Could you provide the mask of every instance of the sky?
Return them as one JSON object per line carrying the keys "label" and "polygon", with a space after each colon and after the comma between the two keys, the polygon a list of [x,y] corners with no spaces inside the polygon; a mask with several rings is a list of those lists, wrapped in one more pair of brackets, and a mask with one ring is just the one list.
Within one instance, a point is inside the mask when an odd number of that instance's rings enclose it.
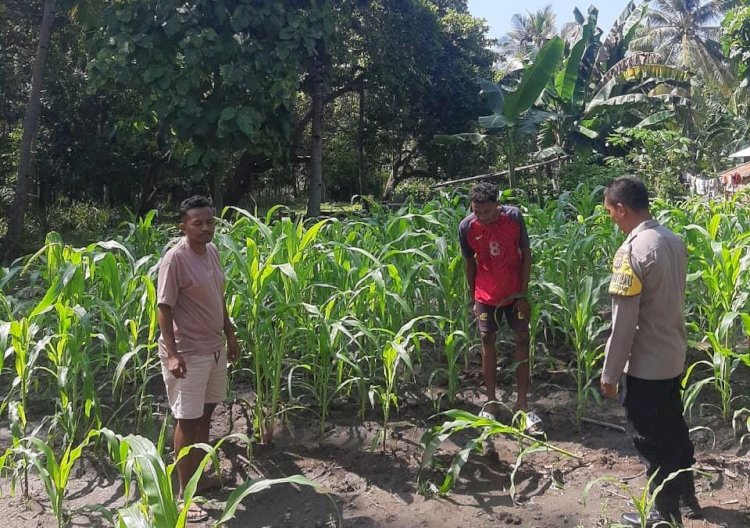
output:
{"label": "sky", "polygon": [[[510,21],[514,14],[540,10],[550,4],[556,15],[556,25],[559,30],[565,23],[574,21],[573,8],[578,7],[582,14],[586,15],[589,7],[593,3],[589,0],[527,0],[512,2],[508,0],[468,0],[469,11],[474,17],[486,19],[490,29],[489,35],[493,38],[500,38],[511,29]],[[593,4],[599,9],[598,24],[606,36],[615,21],[627,4],[629,0],[599,0]]]}

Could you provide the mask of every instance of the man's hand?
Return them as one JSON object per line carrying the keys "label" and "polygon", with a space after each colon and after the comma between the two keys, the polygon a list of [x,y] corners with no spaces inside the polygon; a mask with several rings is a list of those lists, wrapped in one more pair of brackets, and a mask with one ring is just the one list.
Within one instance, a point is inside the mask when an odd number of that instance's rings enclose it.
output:
{"label": "man's hand", "polygon": [[600,385],[601,387],[601,391],[604,396],[612,398],[617,398],[618,388],[617,384],[606,383],[602,381]]}
{"label": "man's hand", "polygon": [[527,298],[523,297],[516,300],[515,304],[515,308],[517,312],[519,319],[523,319],[528,320],[530,316],[530,305]]}
{"label": "man's hand", "polygon": [[235,335],[233,334],[227,337],[227,359],[231,362],[236,361],[239,357],[240,353],[238,341]]}
{"label": "man's hand", "polygon": [[167,361],[167,367],[171,374],[176,378],[180,379],[185,378],[187,370],[185,361],[180,354],[174,354],[168,356]]}

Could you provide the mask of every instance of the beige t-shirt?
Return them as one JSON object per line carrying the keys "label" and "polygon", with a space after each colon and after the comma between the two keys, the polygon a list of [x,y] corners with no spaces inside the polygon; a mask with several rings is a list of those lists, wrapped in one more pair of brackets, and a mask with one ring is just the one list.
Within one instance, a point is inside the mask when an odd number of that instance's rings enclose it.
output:
{"label": "beige t-shirt", "polygon": [[610,291],[612,295],[612,332],[606,346],[602,382],[613,384],[617,383],[623,371],[634,377],[649,380],[671,379],[680,375],[684,369],[687,345],[685,328],[684,309],[687,261],[687,252],[682,240],[655,220],[649,220],[642,223],[631,232],[615,256]]}
{"label": "beige t-shirt", "polygon": [[[166,253],[160,262],[157,285],[157,303],[167,305],[172,308],[175,339],[177,352],[183,354],[210,354],[222,349],[224,345],[223,327],[224,301],[223,297],[224,275],[216,247],[210,243],[206,245],[206,254],[200,255],[193,251],[184,237]],[[166,348],[163,336],[159,337],[159,356],[166,357]]]}

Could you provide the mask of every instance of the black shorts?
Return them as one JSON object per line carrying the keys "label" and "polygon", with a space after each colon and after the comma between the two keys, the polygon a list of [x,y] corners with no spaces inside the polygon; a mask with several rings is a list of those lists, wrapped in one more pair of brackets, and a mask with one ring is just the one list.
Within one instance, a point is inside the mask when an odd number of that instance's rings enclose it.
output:
{"label": "black shorts", "polygon": [[515,302],[505,306],[490,306],[479,302],[475,302],[476,309],[478,317],[478,325],[481,336],[497,332],[503,317],[505,317],[511,329],[517,333],[529,333],[529,328],[527,318],[520,317]]}

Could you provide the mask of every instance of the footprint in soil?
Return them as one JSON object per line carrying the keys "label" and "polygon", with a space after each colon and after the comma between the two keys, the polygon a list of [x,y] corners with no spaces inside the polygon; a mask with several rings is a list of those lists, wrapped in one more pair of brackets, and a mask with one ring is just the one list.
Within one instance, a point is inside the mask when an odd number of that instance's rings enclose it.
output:
{"label": "footprint in soil", "polygon": [[494,516],[499,523],[503,523],[507,525],[521,525],[522,519],[516,515],[506,512],[501,512]]}

